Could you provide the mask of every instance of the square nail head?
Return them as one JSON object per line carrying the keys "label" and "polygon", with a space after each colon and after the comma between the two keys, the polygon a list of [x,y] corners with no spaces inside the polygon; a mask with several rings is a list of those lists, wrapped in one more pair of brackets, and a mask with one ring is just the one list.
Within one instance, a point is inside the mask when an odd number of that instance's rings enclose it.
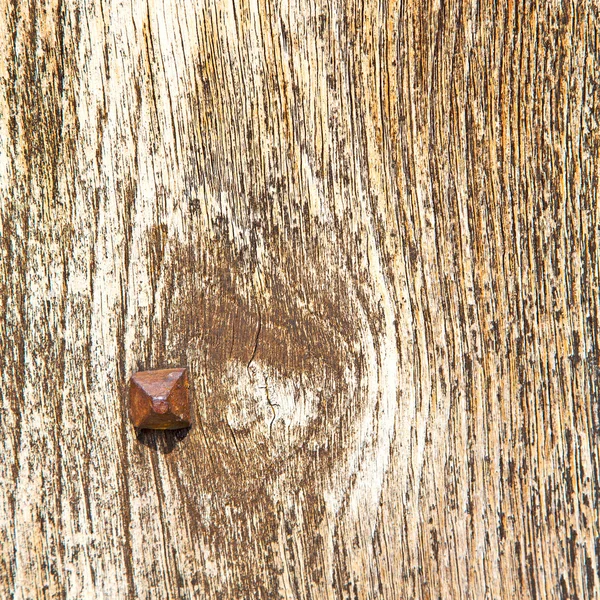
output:
{"label": "square nail head", "polygon": [[130,379],[130,417],[134,427],[141,429],[157,429],[159,430],[188,428],[191,424],[191,415],[189,395],[189,386],[187,369],[182,368],[136,372]]}

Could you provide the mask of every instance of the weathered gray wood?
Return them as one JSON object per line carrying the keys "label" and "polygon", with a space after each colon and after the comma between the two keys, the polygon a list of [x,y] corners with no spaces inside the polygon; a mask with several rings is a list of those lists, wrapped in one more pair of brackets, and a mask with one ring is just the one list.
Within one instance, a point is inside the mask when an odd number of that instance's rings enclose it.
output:
{"label": "weathered gray wood", "polygon": [[[600,69],[597,3],[375,2],[197,2],[0,1],[0,436],[0,596],[19,598],[589,598],[599,595],[598,217]],[[196,423],[186,437],[170,432],[135,434],[127,419],[127,380],[135,370],[189,366]]]}

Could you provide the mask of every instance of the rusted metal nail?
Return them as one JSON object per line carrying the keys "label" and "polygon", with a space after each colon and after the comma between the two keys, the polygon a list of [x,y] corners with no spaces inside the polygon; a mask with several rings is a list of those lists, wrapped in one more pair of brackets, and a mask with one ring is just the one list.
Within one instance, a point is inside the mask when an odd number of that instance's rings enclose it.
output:
{"label": "rusted metal nail", "polygon": [[189,427],[191,423],[188,374],[186,368],[174,368],[139,372],[132,375],[130,382],[130,418],[135,427],[141,429],[180,429]]}

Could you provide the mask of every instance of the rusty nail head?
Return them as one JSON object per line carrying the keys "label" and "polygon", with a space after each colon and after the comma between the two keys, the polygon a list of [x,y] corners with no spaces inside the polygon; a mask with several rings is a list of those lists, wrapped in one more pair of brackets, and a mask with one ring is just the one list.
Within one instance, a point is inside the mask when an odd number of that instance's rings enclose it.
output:
{"label": "rusty nail head", "polygon": [[132,376],[130,382],[130,417],[134,427],[141,429],[157,429],[159,430],[188,428],[191,424],[191,417],[188,376],[186,368],[176,368],[137,372]]}

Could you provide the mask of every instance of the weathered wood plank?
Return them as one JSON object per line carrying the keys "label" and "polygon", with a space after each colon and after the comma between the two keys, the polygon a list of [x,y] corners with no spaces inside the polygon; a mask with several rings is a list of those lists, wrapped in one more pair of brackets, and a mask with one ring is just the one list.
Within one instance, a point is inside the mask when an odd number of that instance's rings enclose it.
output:
{"label": "weathered wood plank", "polygon": [[[0,594],[22,598],[172,598],[207,597],[362,598],[592,598],[600,586],[598,495],[598,339],[599,15],[596,3],[386,2],[150,2],[0,1],[0,419],[3,453],[0,475]],[[127,380],[137,369],[188,366],[197,425],[185,436],[173,431],[136,434],[127,419]]]}

